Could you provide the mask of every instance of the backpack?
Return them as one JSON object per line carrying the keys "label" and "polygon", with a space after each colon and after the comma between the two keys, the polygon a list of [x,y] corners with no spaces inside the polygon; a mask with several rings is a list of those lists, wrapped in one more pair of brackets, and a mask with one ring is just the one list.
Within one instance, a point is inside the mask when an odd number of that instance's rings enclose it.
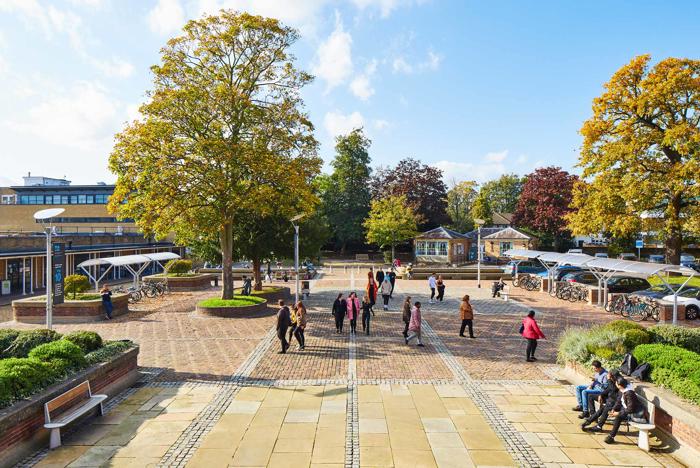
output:
{"label": "backpack", "polygon": [[637,367],[637,361],[635,357],[630,353],[626,353],[623,358],[623,361],[620,367],[620,372],[625,375],[630,376],[634,372]]}
{"label": "backpack", "polygon": [[650,375],[651,367],[649,363],[641,363],[630,375],[630,376],[642,381],[647,381]]}

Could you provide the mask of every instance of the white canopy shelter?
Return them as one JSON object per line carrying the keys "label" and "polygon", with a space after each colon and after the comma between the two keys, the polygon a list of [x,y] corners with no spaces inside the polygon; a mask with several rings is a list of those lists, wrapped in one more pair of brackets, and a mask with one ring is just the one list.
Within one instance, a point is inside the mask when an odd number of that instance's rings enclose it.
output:
{"label": "white canopy shelter", "polygon": [[[181,258],[180,255],[170,252],[157,252],[152,253],[92,259],[81,262],[78,266],[84,271],[94,284],[96,290],[99,290],[99,282],[110,272],[113,267],[123,267],[132,274],[135,288],[138,284],[141,274],[153,261],[165,270],[161,262],[164,261]],[[109,265],[107,269],[97,278],[97,272],[94,277],[90,272],[89,267],[100,265]]]}
{"label": "white canopy shelter", "polygon": [[[547,264],[579,266],[590,270],[599,280],[599,305],[602,297],[602,305],[605,306],[607,302],[607,290],[608,280],[616,273],[625,273],[631,276],[637,276],[646,278],[654,276],[658,277],[668,289],[674,298],[673,315],[673,323],[677,324],[677,299],[678,295],[696,273],[693,269],[679,265],[652,263],[616,259],[592,257],[584,254],[570,254],[520,249],[510,249],[503,254],[508,257],[513,258],[516,263],[515,272],[517,276],[517,265],[524,259],[538,259],[546,269],[550,278],[553,270]],[[687,278],[677,290],[672,289],[665,277],[664,273],[677,273]]]}

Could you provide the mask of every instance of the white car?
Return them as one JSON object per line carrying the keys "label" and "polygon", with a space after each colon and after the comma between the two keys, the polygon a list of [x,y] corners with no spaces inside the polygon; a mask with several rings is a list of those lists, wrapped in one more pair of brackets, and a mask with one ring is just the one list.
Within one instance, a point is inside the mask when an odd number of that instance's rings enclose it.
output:
{"label": "white car", "polygon": [[[697,319],[700,314],[700,288],[694,287],[683,289],[677,296],[678,303],[685,305],[685,314],[686,320],[692,320]],[[673,302],[675,296],[671,295],[667,295],[662,299],[666,301]]]}

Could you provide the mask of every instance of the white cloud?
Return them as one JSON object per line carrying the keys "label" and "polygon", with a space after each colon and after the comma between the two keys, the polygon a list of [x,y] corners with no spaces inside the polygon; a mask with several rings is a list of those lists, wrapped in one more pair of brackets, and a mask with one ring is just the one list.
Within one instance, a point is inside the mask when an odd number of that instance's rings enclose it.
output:
{"label": "white cloud", "polygon": [[75,6],[80,7],[84,7],[99,8],[103,6],[105,2],[103,1],[105,0],[69,0],[70,3]]}
{"label": "white cloud", "polygon": [[356,111],[346,115],[338,111],[333,111],[325,114],[324,119],[324,127],[331,136],[343,135],[347,134],[353,130],[364,126],[364,118],[360,113]]}
{"label": "white cloud", "polygon": [[394,73],[400,73],[409,74],[413,72],[413,66],[408,63],[403,57],[398,57],[393,60],[392,67]]}
{"label": "white cloud", "polygon": [[351,75],[353,67],[351,52],[352,38],[350,34],[344,31],[341,19],[336,11],[336,23],[335,28],[328,38],[319,45],[316,55],[316,61],[313,67],[313,73],[322,79],[326,82],[326,92],[342,84]]}
{"label": "white cloud", "polygon": [[132,64],[124,60],[117,57],[113,57],[108,60],[97,60],[95,59],[91,60],[94,66],[104,73],[107,77],[126,78],[132,75],[134,68]]}
{"label": "white cloud", "polygon": [[368,8],[380,10],[381,17],[385,18],[389,16],[393,10],[399,6],[400,0],[352,0],[353,2],[358,8],[363,10]]}
{"label": "white cloud", "polygon": [[433,71],[438,69],[441,62],[442,62],[443,56],[436,54],[431,49],[428,53],[428,58],[419,65],[419,68],[426,70],[431,70]]}
{"label": "white cloud", "polygon": [[39,102],[29,108],[15,120],[2,123],[14,131],[35,136],[55,145],[88,150],[105,147],[105,143],[111,141],[114,131],[119,125],[119,119],[121,112],[120,104],[108,95],[104,89],[97,84],[89,82],[79,82],[70,89],[58,93],[51,91]]}
{"label": "white cloud", "polygon": [[39,27],[48,36],[51,32],[51,26],[50,21],[44,9],[37,0],[0,0],[0,11],[18,14],[26,25],[31,28]]}
{"label": "white cloud", "polygon": [[503,174],[513,172],[519,172],[519,168],[513,164],[507,161],[509,152],[508,150],[491,152],[478,159],[478,163],[442,160],[433,165],[442,170],[444,180],[475,180],[481,183],[498,177]]}
{"label": "white cloud", "polygon": [[414,64],[410,63],[404,56],[395,57],[392,63],[392,68],[394,73],[411,74],[415,72],[434,71],[438,69],[443,59],[442,55],[438,54],[431,50],[428,50],[426,59]]}
{"label": "white cloud", "polygon": [[391,123],[386,120],[382,119],[376,119],[374,120],[373,121],[373,128],[376,130],[381,131],[389,127]]}
{"label": "white cloud", "polygon": [[158,3],[148,12],[148,23],[151,30],[158,34],[165,35],[173,33],[179,30],[185,22],[185,12],[180,4],[179,0],[158,0]]}
{"label": "white cloud", "polygon": [[367,101],[375,92],[374,88],[371,85],[371,78],[376,73],[377,65],[377,60],[373,59],[365,68],[364,72],[356,77],[350,84],[350,88],[353,94],[362,100]]}
{"label": "white cloud", "polygon": [[485,160],[489,162],[498,163],[503,161],[507,158],[508,154],[508,150],[502,150],[504,151],[488,153],[484,158]]}

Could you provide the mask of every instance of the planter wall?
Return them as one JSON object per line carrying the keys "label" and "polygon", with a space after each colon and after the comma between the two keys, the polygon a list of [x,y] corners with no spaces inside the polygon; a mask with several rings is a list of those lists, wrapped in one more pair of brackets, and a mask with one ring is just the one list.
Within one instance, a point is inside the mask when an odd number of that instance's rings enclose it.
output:
{"label": "planter wall", "polygon": [[196,308],[196,313],[203,316],[218,317],[226,318],[247,317],[259,316],[267,311],[267,301],[261,303],[248,306],[234,307],[200,307],[199,304]]}
{"label": "planter wall", "polygon": [[[167,277],[168,290],[176,292],[204,290],[209,289],[216,275],[212,274],[196,274],[195,276],[181,277]],[[151,276],[142,277],[144,282],[164,282],[166,278],[162,276],[153,275]]]}
{"label": "planter wall", "polygon": [[[69,301],[53,306],[53,323],[83,323],[104,320],[105,311],[101,299],[86,301]],[[14,320],[24,323],[43,324],[46,320],[46,302],[27,299],[17,300],[12,302]],[[128,312],[128,296],[125,294],[113,294],[112,298],[113,308],[113,316],[118,316]]]}
{"label": "planter wall", "polygon": [[[656,428],[662,432],[663,438],[671,441],[670,446],[676,447],[672,455],[688,466],[700,466],[700,408],[684,401],[668,390],[647,382],[636,382],[632,379],[635,385],[635,391],[655,406],[655,420]],[[565,374],[572,382],[582,384],[590,382],[590,377],[586,377],[586,369],[581,365],[575,362],[566,364]]]}
{"label": "planter wall", "polygon": [[[281,299],[286,301],[292,297],[291,291],[291,287],[282,287],[281,290],[276,291],[272,291],[266,292],[265,287],[263,287],[263,291],[254,295],[261,297],[267,300],[267,304],[272,306],[276,306],[279,299]],[[235,291],[235,294],[240,294],[241,289],[237,288]],[[275,286],[275,289],[279,288]]]}
{"label": "planter wall", "polygon": [[[138,379],[137,364],[137,358],[139,351],[138,347],[129,350],[107,362],[95,365],[76,374],[68,380],[54,385],[27,400],[20,401],[11,406],[0,411],[0,466],[12,466],[22,459],[38,450],[48,447],[49,431],[44,428],[44,404],[50,400],[83,382],[89,379],[92,392],[96,394],[106,394],[111,398],[123,390],[129,387]],[[81,424],[79,420],[71,424]],[[96,414],[96,411],[87,417]]]}

